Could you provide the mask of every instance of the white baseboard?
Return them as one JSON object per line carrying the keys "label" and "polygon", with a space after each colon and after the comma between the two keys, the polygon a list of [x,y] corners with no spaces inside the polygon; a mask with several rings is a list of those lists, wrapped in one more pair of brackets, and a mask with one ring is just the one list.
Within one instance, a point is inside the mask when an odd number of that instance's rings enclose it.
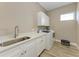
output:
{"label": "white baseboard", "polygon": [[54,41],[61,42],[61,40],[54,39]]}
{"label": "white baseboard", "polygon": [[[70,44],[74,46],[79,50],[79,48],[78,44],[74,43],[75,42],[70,42]],[[61,42],[61,40],[54,39],[54,41]]]}
{"label": "white baseboard", "polygon": [[79,50],[79,48],[78,44],[71,42],[70,44],[74,46]]}

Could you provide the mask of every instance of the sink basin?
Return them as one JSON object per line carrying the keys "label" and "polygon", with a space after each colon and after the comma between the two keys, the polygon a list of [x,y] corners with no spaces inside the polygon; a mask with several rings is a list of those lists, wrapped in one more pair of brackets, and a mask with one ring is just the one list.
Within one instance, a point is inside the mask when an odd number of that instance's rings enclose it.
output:
{"label": "sink basin", "polygon": [[5,47],[3,46],[8,46],[13,44],[16,43],[26,40],[30,39],[30,37],[23,37],[18,39],[16,38],[13,40],[12,40],[5,42],[1,43],[0,46]]}

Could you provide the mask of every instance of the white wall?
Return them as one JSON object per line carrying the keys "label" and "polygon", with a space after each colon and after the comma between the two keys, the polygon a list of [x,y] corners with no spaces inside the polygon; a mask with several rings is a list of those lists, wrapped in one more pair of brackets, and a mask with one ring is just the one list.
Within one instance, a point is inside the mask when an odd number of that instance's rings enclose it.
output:
{"label": "white wall", "polygon": [[11,3],[7,2],[9,3],[5,2],[0,2],[0,36],[3,35],[5,35],[10,34],[14,32],[14,28],[17,24],[19,26],[20,30],[20,32],[28,32],[33,31],[31,30],[36,28],[37,20],[37,12],[41,11],[45,12],[47,11],[38,4],[39,3],[26,2],[22,3],[24,2],[19,3],[21,2],[9,2]]}
{"label": "white wall", "polygon": [[63,39],[68,40],[72,42],[76,42],[77,41],[76,36],[76,19],[69,21],[62,21],[64,22],[60,21],[60,15],[67,13],[74,12],[75,14],[76,10],[76,4],[74,3],[72,4],[70,4],[56,9],[52,10],[48,12],[49,18],[50,16],[51,29],[55,31],[56,35],[56,39],[60,40]]}
{"label": "white wall", "polygon": [[77,3],[77,16],[76,14],[77,18],[76,16],[77,22],[77,43],[79,46],[79,3]]}

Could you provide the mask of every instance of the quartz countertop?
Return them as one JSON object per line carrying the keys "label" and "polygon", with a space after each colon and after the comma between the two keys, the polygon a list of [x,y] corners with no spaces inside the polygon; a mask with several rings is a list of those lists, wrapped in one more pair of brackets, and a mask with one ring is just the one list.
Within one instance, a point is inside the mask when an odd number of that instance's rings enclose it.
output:
{"label": "quartz countertop", "polygon": [[7,46],[4,47],[0,46],[0,54],[3,50],[4,51],[11,48],[12,47],[17,46],[15,45],[20,45],[22,43],[27,42],[31,40],[41,36],[47,34],[42,32],[40,33],[34,32],[31,32],[27,33],[20,33],[19,36],[18,36],[15,38],[14,39],[12,35],[2,36],[0,38],[0,43],[3,42],[10,41],[11,40],[15,40],[25,36],[32,37],[30,39],[19,42],[11,45]]}

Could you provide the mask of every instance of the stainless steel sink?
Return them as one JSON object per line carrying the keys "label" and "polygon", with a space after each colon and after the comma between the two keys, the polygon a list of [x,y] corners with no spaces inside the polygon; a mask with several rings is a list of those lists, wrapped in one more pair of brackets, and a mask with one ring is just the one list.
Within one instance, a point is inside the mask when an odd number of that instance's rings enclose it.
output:
{"label": "stainless steel sink", "polygon": [[16,38],[13,40],[12,40],[5,42],[1,43],[0,46],[4,47],[7,46],[20,42],[26,40],[30,39],[30,37],[23,37],[18,39]]}

